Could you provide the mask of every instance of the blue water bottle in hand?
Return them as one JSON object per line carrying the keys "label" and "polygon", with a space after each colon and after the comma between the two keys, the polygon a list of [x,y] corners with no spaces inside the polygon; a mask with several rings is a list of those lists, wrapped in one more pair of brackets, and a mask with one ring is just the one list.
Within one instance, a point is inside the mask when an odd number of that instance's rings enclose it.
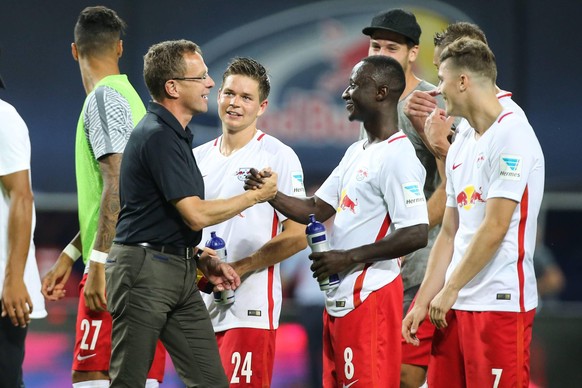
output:
{"label": "blue water bottle in hand", "polygon": [[[330,250],[329,244],[325,227],[324,225],[316,220],[314,214],[309,214],[309,223],[306,229],[307,242],[313,252],[324,252]],[[324,291],[336,288],[340,282],[338,274],[334,274],[329,277],[319,282],[320,290]]]}
{"label": "blue water bottle in hand", "polygon": [[[216,232],[212,231],[211,234],[211,238],[206,242],[205,246],[216,251],[218,258],[222,261],[227,262],[227,252],[225,242],[222,238],[216,236]],[[219,305],[225,305],[232,304],[235,299],[235,294],[233,290],[225,290],[223,291],[214,292],[214,302]]]}

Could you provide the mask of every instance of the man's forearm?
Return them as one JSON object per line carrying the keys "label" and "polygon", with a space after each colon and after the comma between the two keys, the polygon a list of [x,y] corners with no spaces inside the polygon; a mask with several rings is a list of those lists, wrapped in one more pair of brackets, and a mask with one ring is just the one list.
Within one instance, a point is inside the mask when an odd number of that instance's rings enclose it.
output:
{"label": "man's forearm", "polygon": [[277,176],[276,172],[269,172],[268,176],[261,180],[261,184],[254,189],[246,191],[236,196],[226,199],[221,199],[203,200],[197,196],[185,197],[172,202],[182,217],[187,226],[192,230],[199,231],[208,226],[218,224],[231,218],[253,205],[271,200],[277,192]]}
{"label": "man's forearm", "polygon": [[233,217],[259,202],[253,192],[247,191],[242,194],[226,199],[221,199],[203,200],[198,197],[185,197],[175,202],[175,205],[187,225],[193,230],[199,231],[206,227],[220,223]]}
{"label": "man's forearm", "polygon": [[442,224],[446,205],[446,182],[445,161],[435,158],[436,165],[438,174],[441,179],[440,183],[435,190],[432,196],[428,199],[427,204],[429,219],[429,229],[431,229]]}
{"label": "man's forearm", "polygon": [[425,274],[421,285],[416,297],[416,304],[420,306],[428,307],[429,304],[442,288],[445,282],[446,272],[452,259],[454,248],[454,240],[458,227],[458,214],[456,209],[447,208],[443,217],[443,226],[436,239],[430,253]]}
{"label": "man's forearm", "polygon": [[445,183],[441,182],[427,202],[428,213],[429,219],[429,230],[441,224],[442,222],[445,209],[446,205],[446,198]]}
{"label": "man's forearm", "polygon": [[6,277],[12,276],[19,277],[23,276],[30,246],[30,242],[32,230],[33,197],[31,192],[27,193],[13,193],[10,199],[11,203],[10,205],[8,225],[8,258],[6,266]]}
{"label": "man's forearm", "polygon": [[74,237],[70,242],[69,244],[74,246],[80,251],[82,251],[82,242],[80,236],[80,232],[77,232],[77,233]]}
{"label": "man's forearm", "polygon": [[115,229],[120,209],[119,184],[113,183],[104,187],[102,195],[98,224],[95,241],[93,249],[102,252],[109,252],[115,235]]}
{"label": "man's forearm", "polygon": [[103,183],[103,190],[101,198],[98,223],[93,250],[106,253],[109,252],[111,245],[115,235],[115,229],[120,209],[119,184],[119,175],[122,157],[122,154],[116,153],[106,155],[99,159],[99,165],[101,172]]}
{"label": "man's forearm", "polygon": [[513,214],[518,202],[504,198],[494,198],[487,199],[485,214],[485,218],[471,240],[462,259],[459,264],[452,273],[445,287],[458,291],[463,287],[481,271],[492,259],[495,253],[499,248],[509,228]]}
{"label": "man's forearm", "polygon": [[351,249],[349,254],[354,257],[357,263],[372,263],[378,261],[398,258],[411,253],[427,245],[428,232],[428,228],[426,224],[420,224],[396,230],[383,239],[374,243]]}
{"label": "man's forearm", "polygon": [[447,269],[451,261],[453,252],[452,241],[439,241],[440,235],[438,236],[432,249],[428,262],[426,271],[421,285],[416,297],[416,305],[428,307],[430,302],[444,286]]}
{"label": "man's forearm", "polygon": [[319,221],[322,222],[330,218],[336,211],[328,204],[314,196],[305,198],[301,198],[289,196],[282,193],[278,192],[274,199],[269,202],[272,206],[287,217],[301,224],[309,224],[309,214],[315,214],[315,218]]}
{"label": "man's forearm", "polygon": [[481,271],[491,260],[498,249],[507,231],[507,229],[502,226],[483,223],[471,241],[462,260],[452,273],[446,285],[452,289],[458,291],[463,287]]}
{"label": "man's forearm", "polygon": [[242,276],[246,273],[268,267],[280,262],[303,249],[307,246],[307,241],[305,235],[305,225],[296,223],[290,220],[284,221],[284,230],[266,243],[259,249],[251,255],[232,264],[238,274]]}

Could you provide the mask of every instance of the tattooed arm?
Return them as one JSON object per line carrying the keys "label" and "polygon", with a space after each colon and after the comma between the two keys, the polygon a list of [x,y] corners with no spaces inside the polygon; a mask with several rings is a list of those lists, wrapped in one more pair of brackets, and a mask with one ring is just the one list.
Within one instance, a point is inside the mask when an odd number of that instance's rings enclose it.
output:
{"label": "tattooed arm", "polygon": [[[122,154],[108,154],[99,159],[99,165],[103,181],[103,190],[100,209],[97,233],[93,249],[100,252],[109,252],[115,233],[115,229],[118,216],[120,210],[119,187],[119,176]],[[105,265],[91,260],[87,281],[84,290],[86,305],[92,310],[102,311],[106,310],[105,284]]]}

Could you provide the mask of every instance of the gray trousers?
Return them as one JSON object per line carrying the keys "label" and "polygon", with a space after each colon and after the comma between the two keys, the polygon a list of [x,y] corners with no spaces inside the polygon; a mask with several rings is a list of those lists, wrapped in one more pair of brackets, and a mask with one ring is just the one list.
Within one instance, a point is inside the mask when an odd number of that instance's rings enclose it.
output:
{"label": "gray trousers", "polygon": [[113,244],[106,265],[106,288],[108,307],[112,317],[112,350],[109,374],[111,379],[111,387],[143,387],[154,356],[157,340],[161,339],[171,357],[177,372],[187,387],[228,387],[228,382],[221,362],[213,329],[207,310],[196,285],[196,260],[162,253],[145,248]]}

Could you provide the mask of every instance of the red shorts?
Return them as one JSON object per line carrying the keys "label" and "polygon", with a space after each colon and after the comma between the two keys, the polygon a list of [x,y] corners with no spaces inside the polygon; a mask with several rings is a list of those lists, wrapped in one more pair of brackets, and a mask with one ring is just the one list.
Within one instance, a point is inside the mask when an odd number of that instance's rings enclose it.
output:
{"label": "red shorts", "polygon": [[324,311],[323,356],[323,387],[329,388],[350,386],[356,383],[358,387],[367,387],[398,388],[400,383],[401,333],[403,293],[402,280],[399,275],[394,281],[369,295],[363,303],[343,317],[333,317]]}
{"label": "red shorts", "polygon": [[276,330],[259,329],[251,328],[233,328],[216,334],[221,360],[227,377],[231,386],[241,386],[255,388],[266,387],[270,387],[271,383],[275,354]]}
{"label": "red shorts", "polygon": [[448,324],[447,328],[435,331],[428,373],[428,384],[431,388],[450,387],[486,387],[503,388],[510,387],[527,388],[529,384],[529,369],[530,347],[535,309],[525,313],[505,312],[477,312],[457,310],[450,310],[446,318]]}
{"label": "red shorts", "polygon": [[[76,333],[73,364],[72,369],[76,371],[108,371],[111,353],[111,339],[112,321],[110,313],[106,311],[102,312],[92,311],[86,307],[84,293],[84,288],[88,275],[85,273],[79,285],[79,299],[76,326]],[[147,377],[162,382],[164,374],[166,353],[162,343],[158,341],[153,361]]]}
{"label": "red shorts", "polygon": [[[419,346],[409,344],[401,337],[402,349],[402,364],[406,364],[427,367],[429,363],[433,336],[436,329],[434,325],[430,323],[430,321],[427,314],[427,318],[419,325],[416,336],[419,340]],[[410,306],[409,311],[415,305],[416,296]]]}

